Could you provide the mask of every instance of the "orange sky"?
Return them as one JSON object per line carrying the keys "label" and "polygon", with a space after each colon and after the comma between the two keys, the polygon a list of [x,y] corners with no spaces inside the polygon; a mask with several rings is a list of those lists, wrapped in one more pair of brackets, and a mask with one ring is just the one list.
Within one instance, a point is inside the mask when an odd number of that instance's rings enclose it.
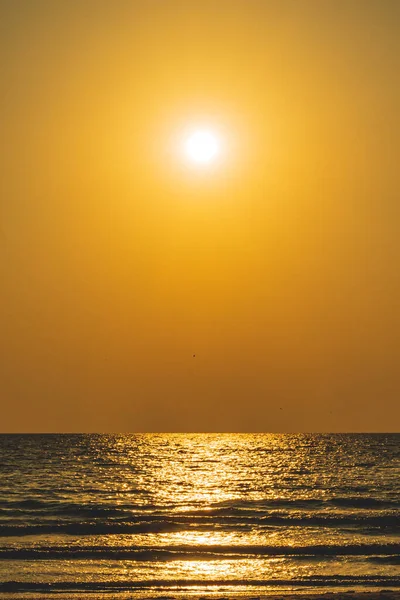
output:
{"label": "orange sky", "polygon": [[[0,319],[0,394],[3,431],[397,431],[400,421],[400,268],[399,204],[400,4],[397,0],[303,0],[114,0],[3,0],[0,5],[1,72]],[[184,130],[202,123],[217,130],[225,142],[225,154],[214,168],[198,170],[185,164],[177,149]]]}

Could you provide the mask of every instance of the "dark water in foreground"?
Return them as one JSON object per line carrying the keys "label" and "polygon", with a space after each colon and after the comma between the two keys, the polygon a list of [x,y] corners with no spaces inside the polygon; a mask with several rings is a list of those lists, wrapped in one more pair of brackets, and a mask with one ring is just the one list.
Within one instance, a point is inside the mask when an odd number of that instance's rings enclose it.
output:
{"label": "dark water in foreground", "polygon": [[165,595],[257,596],[278,591],[386,589],[400,590],[400,435],[229,435],[166,435],[87,435],[0,435],[0,597],[55,597],[97,597],[101,594],[126,598]]}

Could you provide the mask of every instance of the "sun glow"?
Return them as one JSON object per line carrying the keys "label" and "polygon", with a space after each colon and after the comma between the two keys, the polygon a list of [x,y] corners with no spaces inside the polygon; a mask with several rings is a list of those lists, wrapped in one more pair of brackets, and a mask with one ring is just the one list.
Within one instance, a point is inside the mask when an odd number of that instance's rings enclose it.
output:
{"label": "sun glow", "polygon": [[212,131],[206,130],[196,130],[188,136],[185,142],[185,153],[187,158],[192,162],[199,164],[208,164],[213,162],[218,156],[220,152],[220,141],[216,135]]}

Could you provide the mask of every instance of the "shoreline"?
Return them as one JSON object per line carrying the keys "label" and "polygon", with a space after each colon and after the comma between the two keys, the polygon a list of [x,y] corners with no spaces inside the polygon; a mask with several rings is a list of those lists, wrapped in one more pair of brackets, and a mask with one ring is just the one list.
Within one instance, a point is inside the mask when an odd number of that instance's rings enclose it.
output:
{"label": "shoreline", "polygon": [[382,589],[366,591],[346,590],[312,592],[308,591],[283,591],[278,593],[275,589],[272,593],[255,594],[247,593],[230,595],[218,593],[205,594],[166,594],[144,595],[133,592],[112,593],[108,591],[104,592],[90,592],[82,594],[76,591],[72,592],[48,592],[38,595],[27,592],[0,592],[0,600],[13,599],[17,598],[33,600],[49,600],[54,597],[63,600],[93,600],[97,598],[102,598],[110,600],[150,600],[341,600],[400,600],[400,589]]}

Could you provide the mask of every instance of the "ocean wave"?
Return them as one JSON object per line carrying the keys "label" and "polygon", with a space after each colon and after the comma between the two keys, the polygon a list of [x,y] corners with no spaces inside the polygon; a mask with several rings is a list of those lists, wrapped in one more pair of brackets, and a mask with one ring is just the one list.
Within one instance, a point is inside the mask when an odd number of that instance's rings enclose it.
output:
{"label": "ocean wave", "polygon": [[85,592],[127,591],[134,589],[179,589],[193,587],[203,587],[208,588],[217,586],[226,588],[239,587],[263,588],[272,586],[291,587],[295,586],[304,587],[331,587],[358,586],[388,588],[395,588],[400,587],[400,578],[395,576],[312,576],[303,578],[283,579],[268,579],[264,580],[248,579],[218,579],[214,580],[192,579],[169,579],[120,581],[82,582],[61,581],[55,582],[32,582],[10,581],[0,583],[0,592],[14,593],[28,592],[87,591]]}
{"label": "ocean wave", "polygon": [[[214,514],[168,515],[145,515],[131,516],[127,520],[125,514],[113,519],[96,519],[96,514],[76,516],[92,516],[92,521],[49,520],[42,519],[40,523],[34,522],[22,524],[17,521],[0,524],[0,536],[17,536],[59,533],[75,535],[137,533],[157,533],[192,530],[203,531],[214,530],[217,526],[219,530],[228,530],[237,529],[244,530],[256,527],[261,530],[266,527],[294,526],[309,527],[357,527],[361,530],[379,527],[396,531],[400,530],[400,522],[398,514],[328,514],[324,513],[312,514],[294,514],[278,512],[265,516],[241,516],[233,514]],[[106,514],[100,516],[111,517]]]}
{"label": "ocean wave", "polygon": [[400,559],[400,544],[388,544],[316,545],[301,546],[221,545],[180,545],[151,547],[135,546],[81,546],[77,547],[55,546],[40,546],[25,548],[0,548],[0,559],[24,560],[53,559],[87,559],[91,558],[113,560],[123,559],[141,561],[168,560],[180,560],[184,559],[193,560],[241,558],[245,555],[249,556],[270,557],[268,556],[315,557],[360,556],[384,560],[389,559],[396,560]]}
{"label": "ocean wave", "polygon": [[151,503],[143,504],[128,502],[119,504],[102,502],[100,503],[92,502],[84,504],[75,502],[55,500],[31,499],[17,500],[11,499],[0,501],[0,509],[47,512],[49,514],[88,514],[127,513],[158,512],[164,514],[168,511],[174,511],[183,516],[213,516],[223,515],[258,516],[262,513],[267,513],[278,509],[301,510],[329,509],[333,507],[354,509],[383,510],[400,510],[400,504],[398,500],[361,497],[361,496],[341,496],[326,499],[306,498],[291,499],[287,498],[276,498],[257,500],[236,500],[217,503],[201,510],[190,510],[179,513],[179,507],[169,504],[162,505]]}
{"label": "ocean wave", "polygon": [[324,509],[332,507],[338,507],[360,509],[375,509],[380,510],[385,509],[400,510],[400,501],[388,498],[384,499],[380,498],[357,496],[337,496],[339,497],[322,498],[298,498],[294,499],[288,498],[271,498],[259,500],[242,500],[226,501],[218,503],[213,510],[222,512],[226,510],[233,511],[240,511],[242,515],[246,511],[256,512],[279,508],[300,509],[314,509],[319,508]]}
{"label": "ocean wave", "polygon": [[154,512],[165,512],[170,510],[171,506],[163,506],[152,504],[144,504],[144,505],[128,503],[123,504],[109,503],[85,503],[63,502],[55,500],[47,500],[30,499],[18,501],[0,501],[0,514],[2,510],[9,514],[16,513],[17,515],[22,513],[33,514],[37,513],[43,516],[49,515],[50,516],[62,515],[75,517],[81,515],[94,516],[121,516],[129,513]]}
{"label": "ocean wave", "polygon": [[332,498],[326,502],[332,505],[338,507],[355,508],[378,509],[384,509],[388,508],[391,509],[400,510],[400,502],[396,500],[382,499],[361,497],[355,496],[357,497],[342,497]]}

